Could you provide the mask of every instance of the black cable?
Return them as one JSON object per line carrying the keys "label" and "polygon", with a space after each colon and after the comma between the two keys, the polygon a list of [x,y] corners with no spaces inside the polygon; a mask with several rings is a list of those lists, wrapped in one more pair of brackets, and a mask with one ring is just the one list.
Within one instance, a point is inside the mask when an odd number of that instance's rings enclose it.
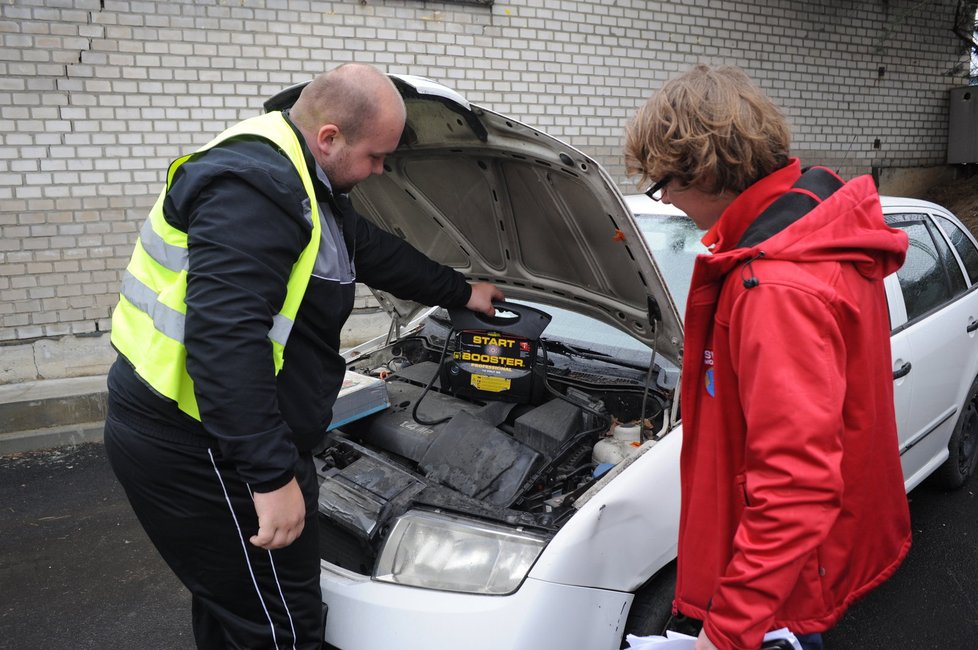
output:
{"label": "black cable", "polygon": [[653,338],[652,353],[643,391],[643,396],[641,406],[639,422],[640,432],[640,439],[643,438],[646,431],[645,419],[648,395],[650,391],[651,378],[655,367],[656,353],[656,347],[655,332],[653,328]]}
{"label": "black cable", "polygon": [[456,330],[450,329],[445,338],[445,342],[440,355],[439,363],[434,374],[425,387],[416,401],[412,411],[412,417],[415,422],[422,425],[431,426],[435,426],[441,424],[450,420],[452,416],[448,416],[439,420],[431,422],[421,420],[417,414],[419,406],[422,400],[428,392],[439,375],[444,364],[448,347],[451,337]]}

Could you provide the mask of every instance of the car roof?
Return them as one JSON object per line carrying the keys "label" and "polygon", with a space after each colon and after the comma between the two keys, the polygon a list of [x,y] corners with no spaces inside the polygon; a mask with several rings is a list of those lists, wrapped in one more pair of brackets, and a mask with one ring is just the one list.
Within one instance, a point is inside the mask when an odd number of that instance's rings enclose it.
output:
{"label": "car roof", "polygon": [[[635,214],[657,214],[669,216],[684,216],[684,212],[673,205],[654,201],[643,193],[625,195],[624,198],[627,206]],[[887,195],[880,195],[882,210],[887,213],[903,209],[934,210],[947,214],[951,214],[949,210],[938,204],[925,200],[906,197]]]}
{"label": "car roof", "polygon": [[884,212],[889,212],[898,209],[908,208],[930,210],[938,210],[946,213],[950,211],[938,204],[924,200],[905,197],[882,195],[880,199]]}

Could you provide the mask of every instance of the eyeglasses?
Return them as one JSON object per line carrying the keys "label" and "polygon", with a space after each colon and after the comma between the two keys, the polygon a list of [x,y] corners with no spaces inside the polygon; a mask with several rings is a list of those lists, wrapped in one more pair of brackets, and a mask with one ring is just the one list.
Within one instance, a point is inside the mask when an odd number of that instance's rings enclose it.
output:
{"label": "eyeglasses", "polygon": [[665,176],[654,184],[643,193],[655,201],[661,201],[662,195],[662,191],[668,183],[672,180],[671,176]]}

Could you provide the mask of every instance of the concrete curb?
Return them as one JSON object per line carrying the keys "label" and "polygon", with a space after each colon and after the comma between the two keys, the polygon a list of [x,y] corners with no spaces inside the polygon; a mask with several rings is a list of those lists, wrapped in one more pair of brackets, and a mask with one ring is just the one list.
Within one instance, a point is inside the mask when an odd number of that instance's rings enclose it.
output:
{"label": "concrete curb", "polygon": [[0,454],[16,453],[101,440],[107,399],[106,379],[104,375],[24,382],[0,386]]}
{"label": "concrete curb", "polygon": [[[42,354],[30,346],[21,346],[31,363],[7,355],[8,369],[0,377],[17,378],[13,382],[0,384],[0,455],[14,454],[102,440],[107,398],[106,373],[115,356],[106,337],[92,338],[83,349],[66,340],[57,343],[58,355]],[[354,313],[343,328],[341,341],[344,348],[352,347],[388,331],[391,319],[381,310]],[[88,369],[87,376],[34,380],[23,379],[36,376],[38,357],[57,357],[57,368],[49,361],[47,370],[56,371]],[[46,341],[47,348],[55,348],[54,344]]]}
{"label": "concrete curb", "polygon": [[71,425],[44,429],[0,434],[0,456],[55,448],[65,446],[74,446],[85,443],[101,442],[103,438],[104,421]]}

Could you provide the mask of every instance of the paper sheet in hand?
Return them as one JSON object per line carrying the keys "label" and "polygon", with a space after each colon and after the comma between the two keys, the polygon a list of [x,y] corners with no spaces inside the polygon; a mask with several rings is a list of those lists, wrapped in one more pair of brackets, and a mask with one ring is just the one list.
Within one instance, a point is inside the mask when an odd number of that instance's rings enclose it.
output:
{"label": "paper sheet in hand", "polygon": [[780,639],[784,639],[788,641],[794,650],[802,650],[800,643],[792,632],[786,628],[781,628],[768,633],[764,637],[764,642],[772,641]]}
{"label": "paper sheet in hand", "polygon": [[[667,630],[666,636],[654,636],[638,637],[630,634],[626,636],[629,649],[640,650],[694,650],[696,638],[691,636]],[[782,639],[788,640],[795,650],[801,650],[801,646],[794,635],[786,627],[765,634],[764,642]]]}
{"label": "paper sheet in hand", "polygon": [[694,637],[671,631],[667,631],[665,636],[654,635],[652,636],[638,637],[630,634],[626,636],[626,640],[630,649],[645,650],[691,650],[695,647],[696,637]]}

